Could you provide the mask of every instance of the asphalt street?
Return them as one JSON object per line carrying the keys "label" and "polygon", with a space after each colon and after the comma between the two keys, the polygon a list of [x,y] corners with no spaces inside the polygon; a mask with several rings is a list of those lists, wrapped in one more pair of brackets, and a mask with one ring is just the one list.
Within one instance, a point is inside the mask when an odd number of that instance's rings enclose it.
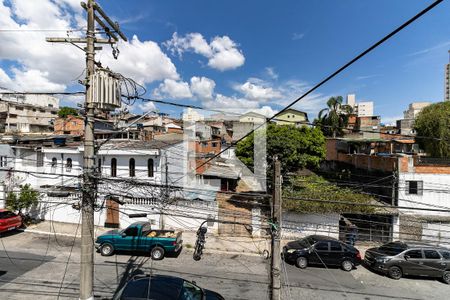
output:
{"label": "asphalt street", "polygon": [[[191,249],[184,249],[178,257],[170,257],[160,261],[154,261],[145,256],[133,256],[126,253],[109,257],[95,256],[95,299],[110,299],[116,290],[122,286],[126,279],[135,274],[164,274],[182,277],[189,280],[194,280],[199,286],[219,292],[227,299],[268,299],[269,273],[269,262],[261,257],[242,255],[206,252],[203,258],[199,262],[193,261]],[[26,233],[9,234],[2,237],[0,247],[0,299],[59,299],[78,299],[79,273],[79,240],[71,238],[58,236]],[[312,267],[302,270],[288,264],[283,264],[282,272],[283,284],[283,299],[422,299],[447,299],[450,292],[450,286],[436,280],[412,278],[403,278],[397,281],[371,272],[361,266],[349,273],[336,268],[324,268]]]}

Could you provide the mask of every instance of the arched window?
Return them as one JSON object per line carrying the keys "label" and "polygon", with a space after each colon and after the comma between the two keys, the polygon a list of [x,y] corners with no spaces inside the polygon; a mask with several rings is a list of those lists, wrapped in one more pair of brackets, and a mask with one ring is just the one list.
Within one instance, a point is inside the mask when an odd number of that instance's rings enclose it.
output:
{"label": "arched window", "polygon": [[51,171],[52,173],[56,172],[57,162],[57,158],[55,157],[52,158],[51,167]]}
{"label": "arched window", "polygon": [[98,172],[101,176],[102,172],[102,159],[100,156],[98,159]]}
{"label": "arched window", "polygon": [[111,161],[111,177],[116,177],[117,175],[117,160],[116,158],[112,158]]}
{"label": "arched window", "polygon": [[135,160],[134,158],[130,158],[129,163],[129,176],[131,177],[135,177]]}
{"label": "arched window", "polygon": [[72,168],[72,160],[71,158],[67,158],[66,163],[66,172],[71,172]]}
{"label": "arched window", "polygon": [[154,177],[154,163],[153,159],[148,159],[148,177]]}

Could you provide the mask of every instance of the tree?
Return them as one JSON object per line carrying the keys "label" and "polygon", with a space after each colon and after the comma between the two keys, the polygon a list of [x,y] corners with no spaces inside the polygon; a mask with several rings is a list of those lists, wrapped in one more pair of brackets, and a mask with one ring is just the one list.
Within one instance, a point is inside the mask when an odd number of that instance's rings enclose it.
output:
{"label": "tree", "polygon": [[78,116],[78,110],[72,107],[70,107],[64,106],[63,108],[62,106],[58,112],[58,116],[62,118],[65,118],[70,115],[74,116]]}
{"label": "tree", "polygon": [[450,102],[446,101],[446,102],[435,103],[423,109],[416,118],[414,128],[417,134],[417,140],[421,148],[425,150],[430,155],[434,157],[445,158],[450,158]]}
{"label": "tree", "polygon": [[331,97],[327,102],[327,108],[321,110],[318,115],[318,119],[315,120],[315,124],[316,124],[321,128],[323,132],[326,136],[330,136],[334,138],[337,136],[343,136],[343,129],[347,127],[350,113],[351,114],[353,110],[352,106],[342,104],[343,100],[342,96],[338,96],[336,97]]}
{"label": "tree", "polygon": [[31,184],[20,185],[20,192],[18,198],[16,193],[11,191],[7,194],[6,205],[9,209],[16,211],[20,214],[22,213],[22,210],[25,210],[38,203],[39,197],[39,193],[29,186]]}
{"label": "tree", "polygon": [[283,189],[283,206],[286,210],[302,213],[371,213],[375,211],[374,206],[355,205],[308,201],[302,201],[302,199],[311,200],[334,201],[349,202],[361,204],[370,204],[375,199],[370,196],[345,187],[339,187],[319,176],[315,175],[313,176],[298,176],[293,179],[289,185]]}
{"label": "tree", "polygon": [[[283,125],[269,124],[266,131],[267,143],[267,154],[269,165],[268,175],[271,168],[271,158],[276,154],[281,162],[282,170],[284,172],[296,171],[302,168],[310,168],[314,169],[319,167],[320,162],[325,158],[325,138],[319,128],[310,128],[305,126],[299,127],[292,125]],[[254,147],[254,133],[242,141],[237,144],[236,153],[239,159],[251,169],[253,169]],[[255,134],[261,134],[258,130]]]}

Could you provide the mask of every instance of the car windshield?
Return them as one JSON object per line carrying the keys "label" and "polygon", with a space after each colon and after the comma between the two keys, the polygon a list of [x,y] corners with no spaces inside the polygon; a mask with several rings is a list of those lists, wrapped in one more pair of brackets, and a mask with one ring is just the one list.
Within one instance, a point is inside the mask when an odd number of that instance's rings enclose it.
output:
{"label": "car windshield", "polygon": [[187,281],[184,281],[183,285],[182,294],[182,298],[180,299],[187,300],[202,300],[203,296],[203,291],[198,287],[191,283]]}
{"label": "car windshield", "polygon": [[406,250],[406,246],[404,244],[398,243],[388,243],[378,248],[378,251],[385,254],[392,255],[396,255]]}

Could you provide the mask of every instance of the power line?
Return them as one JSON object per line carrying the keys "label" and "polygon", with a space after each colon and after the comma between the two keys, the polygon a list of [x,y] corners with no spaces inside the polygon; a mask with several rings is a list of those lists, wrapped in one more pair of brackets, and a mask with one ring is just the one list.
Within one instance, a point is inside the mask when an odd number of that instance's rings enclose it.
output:
{"label": "power line", "polygon": [[[243,140],[257,130],[262,127],[288,109],[310,94],[324,84],[333,78],[363,57],[385,42],[389,39],[412,23],[426,13],[442,2],[444,0],[437,0],[417,14],[390,33],[345,64],[337,70],[321,81],[301,96],[292,102],[277,113],[273,116],[269,118],[263,123],[259,125],[248,133],[236,141],[235,143],[239,142]],[[196,170],[205,165],[232,147],[229,146],[219,152],[196,168]]]}

